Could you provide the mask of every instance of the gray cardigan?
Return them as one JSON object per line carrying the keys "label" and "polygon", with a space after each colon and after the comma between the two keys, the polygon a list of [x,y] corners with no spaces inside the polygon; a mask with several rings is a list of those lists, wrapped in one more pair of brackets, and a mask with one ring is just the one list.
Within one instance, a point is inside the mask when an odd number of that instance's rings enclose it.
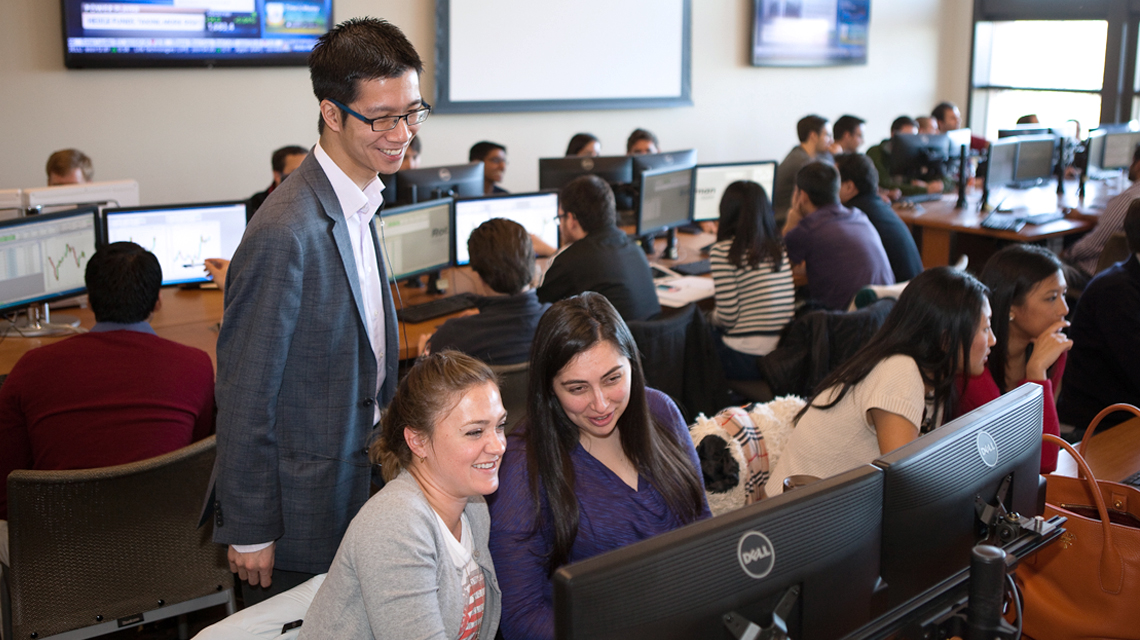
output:
{"label": "gray cardigan", "polygon": [[[453,564],[433,511],[412,474],[403,472],[370,499],[350,524],[327,577],[308,610],[299,638],[329,638],[433,640],[453,640],[458,637],[466,595],[460,570]],[[501,596],[488,547],[490,517],[483,497],[470,499],[465,509],[474,539],[474,560],[483,570],[485,582],[485,607],[479,638],[493,640],[499,624]]]}

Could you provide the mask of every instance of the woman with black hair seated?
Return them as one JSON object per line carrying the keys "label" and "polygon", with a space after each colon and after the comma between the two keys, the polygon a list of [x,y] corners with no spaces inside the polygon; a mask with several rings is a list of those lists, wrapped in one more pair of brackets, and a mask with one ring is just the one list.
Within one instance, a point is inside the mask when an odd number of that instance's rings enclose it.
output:
{"label": "woman with black hair seated", "polygon": [[684,420],[673,402],[661,392],[646,388],[637,348],[625,323],[604,296],[589,292],[555,303],[540,321],[531,353],[527,417],[510,436],[500,475],[500,487],[490,504],[492,520],[490,547],[503,593],[503,636],[508,639],[552,638],[554,634],[551,575],[558,567],[603,553],[710,516],[696,454]]}

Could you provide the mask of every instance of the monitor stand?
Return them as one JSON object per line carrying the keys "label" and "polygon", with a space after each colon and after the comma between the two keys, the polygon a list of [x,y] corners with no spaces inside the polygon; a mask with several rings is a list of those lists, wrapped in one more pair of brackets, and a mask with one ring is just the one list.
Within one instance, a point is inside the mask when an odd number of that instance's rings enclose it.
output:
{"label": "monitor stand", "polygon": [[48,303],[28,307],[25,315],[12,322],[8,322],[7,330],[21,337],[42,337],[74,334],[80,323],[79,319],[73,316],[62,314],[51,315]]}
{"label": "monitor stand", "polygon": [[677,232],[676,228],[670,228],[667,233],[666,240],[666,244],[661,257],[671,260],[678,260],[679,254],[677,240]]}

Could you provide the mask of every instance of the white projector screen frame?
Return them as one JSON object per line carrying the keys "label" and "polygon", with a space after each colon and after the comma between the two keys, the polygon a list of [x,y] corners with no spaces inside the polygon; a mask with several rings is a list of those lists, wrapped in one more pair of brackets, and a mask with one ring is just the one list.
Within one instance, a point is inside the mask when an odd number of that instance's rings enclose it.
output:
{"label": "white projector screen frame", "polygon": [[690,74],[691,0],[577,0],[572,3],[551,3],[532,0],[437,0],[436,89],[435,111],[442,113],[471,113],[692,106]]}

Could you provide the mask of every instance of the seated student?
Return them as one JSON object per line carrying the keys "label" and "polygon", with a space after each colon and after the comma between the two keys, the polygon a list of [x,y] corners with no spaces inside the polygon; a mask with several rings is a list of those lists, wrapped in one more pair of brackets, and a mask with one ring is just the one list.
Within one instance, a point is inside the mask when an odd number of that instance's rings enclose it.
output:
{"label": "seated student", "polygon": [[559,220],[562,242],[566,247],[552,259],[537,291],[540,302],[553,302],[588,291],[594,291],[606,296],[625,320],[644,320],[660,314],[660,309],[648,262],[642,249],[617,227],[614,195],[609,185],[597,176],[587,175],[575,179],[560,190]]}
{"label": "seated student", "polygon": [[1065,260],[1080,269],[1088,277],[1095,275],[1101,253],[1110,238],[1123,230],[1125,218],[1133,202],[1140,198],[1140,145],[1136,146],[1132,158],[1132,162],[1128,170],[1128,177],[1131,182],[1129,188],[1115,196],[1109,201],[1104,210],[1098,217],[1096,226],[1068,249]]}
{"label": "seated student", "polygon": [[837,119],[833,126],[833,141],[829,152],[833,155],[857,153],[864,142],[864,120],[853,115],[844,115]]}
{"label": "seated student", "polygon": [[841,177],[840,198],[844,206],[861,211],[866,215],[878,233],[889,260],[896,283],[910,280],[923,270],[920,254],[910,231],[893,210],[878,194],[879,176],[874,164],[867,156],[860,154],[846,154],[836,157],[836,166]]}
{"label": "seated student", "polygon": [[469,152],[469,161],[473,163],[480,162],[484,163],[484,195],[501,194],[509,193],[498,185],[502,180],[507,164],[506,147],[497,143],[486,141],[481,141],[472,146]]}
{"label": "seated student", "polygon": [[[1140,406],[1140,323],[1140,199],[1130,205],[1124,224],[1129,250],[1132,254],[1128,259],[1101,272],[1087,285],[1078,302],[1070,331],[1074,345],[1070,352],[1058,408],[1060,419],[1078,429],[1074,436],[1079,438],[1094,416],[1104,407],[1121,402]],[[1126,418],[1128,414],[1118,413],[1105,419],[1104,425],[1112,425]]]}
{"label": "seated student", "polygon": [[722,197],[716,243],[712,245],[709,254],[715,288],[715,308],[709,318],[713,325],[726,378],[732,380],[753,380],[761,377],[756,357],[767,355],[777,346],[780,332],[794,316],[794,287],[791,268],[775,223],[770,203],[763,187],[752,181],[736,181],[727,186]]}
{"label": "seated student", "polygon": [[405,170],[416,169],[420,167],[421,163],[422,142],[420,136],[416,135],[410,142],[399,170]]}
{"label": "seated student", "polygon": [[[879,175],[879,187],[888,191],[898,190],[902,195],[915,195],[925,193],[941,193],[949,188],[946,181],[932,181],[928,183],[921,180],[906,181],[900,177],[892,176],[890,172],[891,168],[891,139],[889,138],[879,144],[869,148],[866,155],[872,160]],[[890,133],[892,138],[897,135],[912,135],[918,132],[918,124],[914,119],[908,116],[900,116],[892,122]]]}
{"label": "seated student", "polygon": [[[1065,301],[1066,285],[1061,263],[1052,252],[1042,247],[1019,243],[1007,246],[993,255],[986,263],[980,279],[990,289],[989,298],[993,314],[992,326],[996,341],[986,369],[979,375],[968,379],[961,393],[957,415],[974,409],[1027,382],[1033,382],[1043,386],[1045,398],[1042,429],[1044,433],[1060,435],[1055,398],[1059,392],[1066,363],[1066,353],[1074,343],[1061,331],[1070,324],[1065,319],[1069,309]],[[1042,445],[1041,473],[1049,473],[1056,469],[1058,449],[1055,445]]]}
{"label": "seated student", "polygon": [[[951,102],[941,102],[932,111],[931,116],[935,119],[939,133],[944,133],[963,128],[963,121],[958,107]],[[971,135],[971,149],[978,151],[985,150],[988,146],[988,142],[983,138]]]}
{"label": "seated student", "polygon": [[473,231],[467,243],[471,266],[477,281],[477,290],[480,296],[477,300],[478,314],[450,319],[441,325],[430,339],[429,348],[433,351],[451,349],[467,353],[491,365],[516,364],[528,359],[538,320],[550,305],[541,303],[531,285],[534,277],[535,257],[530,237],[525,228],[513,221],[497,218],[483,223]]}
{"label": "seated student", "polygon": [[455,351],[432,354],[415,364],[400,384],[381,420],[379,439],[370,447],[370,458],[382,468],[387,483],[354,517],[338,549],[327,576],[304,617],[299,638],[495,638],[500,616],[500,590],[488,548],[489,516],[484,497],[498,489],[500,461],[505,448],[504,426],[506,418],[493,372],[480,361]]}
{"label": "seated student", "polygon": [[863,212],[844,207],[839,201],[840,181],[838,172],[833,165],[823,162],[812,162],[800,169],[796,176],[795,190],[784,231],[788,256],[795,269],[806,269],[809,297],[829,309],[843,310],[860,289],[869,285],[895,284],[894,276],[878,233]]}
{"label": "seated student", "polygon": [[881,327],[868,343],[824,379],[797,418],[797,423],[764,489],[768,497],[782,494],[784,479],[797,474],[826,478],[867,463],[940,426],[955,410],[953,382],[965,374],[978,375],[984,370],[986,357],[995,340],[990,329],[990,309],[985,286],[966,273],[946,266],[926,270],[911,281]]}
{"label": "seated student", "polygon": [[271,155],[271,164],[273,176],[273,181],[266,190],[252,195],[247,202],[247,220],[251,218],[265,200],[293,171],[297,169],[308,155],[308,150],[303,147],[295,145],[290,145],[278,149]]}
{"label": "seated student", "polygon": [[776,181],[773,187],[772,202],[777,225],[783,226],[792,203],[792,196],[795,186],[795,177],[800,168],[817,159],[825,159],[830,161],[830,154],[828,150],[832,143],[832,137],[827,125],[827,119],[814,115],[808,115],[797,122],[797,133],[800,144],[794,147],[777,167],[776,174]]}
{"label": "seated student", "polygon": [[638,155],[655,154],[659,153],[660,145],[656,136],[651,132],[647,130],[638,128],[632,132],[627,140],[627,155]]}
{"label": "seated student", "polygon": [[577,133],[571,139],[568,145],[565,155],[567,157],[577,156],[588,157],[597,157],[601,155],[602,147],[599,139],[594,135],[587,133]]}
{"label": "seated student", "polygon": [[927,135],[934,135],[939,133],[937,122],[931,116],[920,116],[915,119],[917,126],[917,133]]}
{"label": "seated student", "polygon": [[54,152],[50,155],[46,165],[47,181],[48,186],[56,186],[87,183],[92,181],[94,176],[92,161],[87,155],[76,149],[65,149]]}
{"label": "seated student", "polygon": [[551,574],[562,565],[598,555],[710,516],[694,446],[680,411],[666,395],[646,387],[637,348],[625,323],[603,296],[590,292],[556,303],[540,321],[531,358],[527,415],[511,434],[502,463],[499,491],[488,500],[491,512],[490,548],[503,592],[503,636],[508,640],[554,638]]}
{"label": "seated student", "polygon": [[[155,255],[131,242],[116,242],[98,250],[87,263],[85,277],[90,305],[98,323],[89,332],[29,351],[16,364],[0,389],[0,480],[16,469],[58,470],[95,468],[137,461],[175,451],[214,432],[214,372],[207,353],[157,336],[146,320],[160,304],[161,267]],[[0,520],[7,519],[7,484],[0,481]]]}

